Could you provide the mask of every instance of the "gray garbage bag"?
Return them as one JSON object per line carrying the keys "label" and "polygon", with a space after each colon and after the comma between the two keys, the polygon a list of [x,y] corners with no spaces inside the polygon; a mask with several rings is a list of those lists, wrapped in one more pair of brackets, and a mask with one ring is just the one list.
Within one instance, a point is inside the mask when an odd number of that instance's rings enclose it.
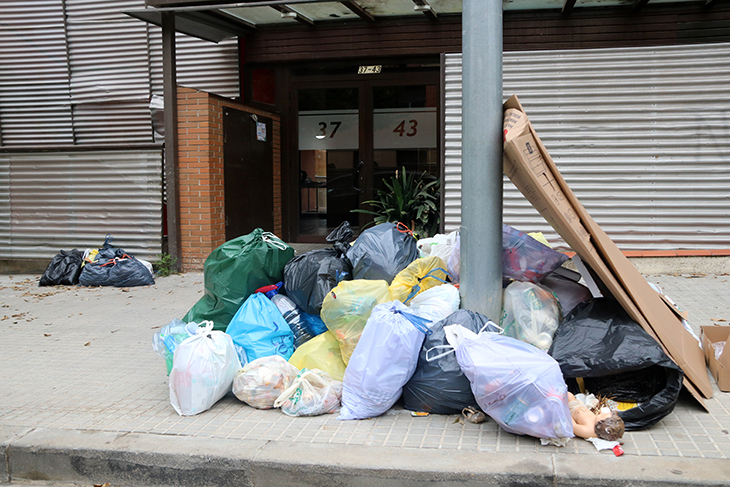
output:
{"label": "gray garbage bag", "polygon": [[[460,324],[477,334],[490,320],[481,314],[464,309],[460,309],[444,319],[430,326],[432,333],[426,337],[419,355],[415,373],[404,387],[403,392],[404,407],[409,410],[442,414],[460,414],[464,407],[478,407],[472,392],[469,380],[462,372],[453,349],[449,351],[433,347],[448,346],[444,330],[445,326]],[[490,324],[485,331],[496,332],[497,328]],[[442,354],[438,358],[429,362],[428,357],[436,357]]]}
{"label": "gray garbage bag", "polygon": [[395,276],[419,256],[416,240],[408,231],[401,232],[394,223],[383,223],[364,230],[346,254],[353,266],[353,279],[384,280],[390,284]]}

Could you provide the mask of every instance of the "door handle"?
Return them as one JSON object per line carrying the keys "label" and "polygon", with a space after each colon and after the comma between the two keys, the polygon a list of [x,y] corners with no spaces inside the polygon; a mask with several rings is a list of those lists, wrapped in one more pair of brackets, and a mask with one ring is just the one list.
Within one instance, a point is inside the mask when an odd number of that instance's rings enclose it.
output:
{"label": "door handle", "polygon": [[360,161],[356,168],[353,179],[352,185],[352,189],[359,193],[363,193],[365,191],[359,187],[360,173],[361,168],[364,166],[364,161]]}

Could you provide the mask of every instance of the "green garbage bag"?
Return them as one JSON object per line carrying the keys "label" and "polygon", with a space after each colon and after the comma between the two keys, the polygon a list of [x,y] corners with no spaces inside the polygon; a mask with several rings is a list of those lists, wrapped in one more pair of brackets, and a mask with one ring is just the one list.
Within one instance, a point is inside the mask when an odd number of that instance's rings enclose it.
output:
{"label": "green garbage bag", "polygon": [[251,233],[226,242],[211,252],[204,264],[204,280],[205,294],[186,314],[182,321],[199,323],[204,320],[213,321],[215,330],[224,331],[244,301],[258,288],[282,281],[284,266],[294,257],[294,250],[273,234],[258,228]]}

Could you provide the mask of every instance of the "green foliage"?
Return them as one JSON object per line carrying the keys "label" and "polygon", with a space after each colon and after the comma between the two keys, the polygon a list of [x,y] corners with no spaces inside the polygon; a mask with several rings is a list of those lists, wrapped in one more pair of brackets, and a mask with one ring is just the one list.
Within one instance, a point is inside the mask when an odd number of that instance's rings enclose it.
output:
{"label": "green foliage", "polygon": [[372,206],[372,210],[362,209],[355,209],[350,211],[375,215],[373,224],[378,224],[386,222],[401,222],[409,226],[412,231],[420,238],[432,236],[438,232],[440,220],[439,200],[440,180],[436,180],[429,182],[425,181],[426,171],[419,176],[407,172],[404,166],[396,175],[390,178],[390,182],[383,178],[387,190],[377,190],[375,199],[363,202]]}
{"label": "green foliage", "polygon": [[164,253],[157,256],[159,260],[153,262],[153,268],[159,276],[166,277],[177,273],[175,269],[176,259],[175,257],[166,253]]}

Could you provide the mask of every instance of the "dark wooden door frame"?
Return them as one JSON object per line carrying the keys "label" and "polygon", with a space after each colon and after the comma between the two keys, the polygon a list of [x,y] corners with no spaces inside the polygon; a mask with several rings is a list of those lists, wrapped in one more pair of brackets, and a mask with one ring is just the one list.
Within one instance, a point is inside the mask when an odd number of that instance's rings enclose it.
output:
{"label": "dark wooden door frame", "polygon": [[[302,242],[325,241],[321,238],[299,236],[299,199],[291,196],[299,189],[298,173],[299,156],[298,145],[298,91],[302,89],[357,87],[359,94],[359,158],[365,162],[360,174],[361,181],[366,182],[361,201],[370,200],[374,196],[372,186],[374,150],[372,136],[373,114],[373,102],[372,87],[384,86],[435,85],[440,91],[440,71],[437,67],[433,72],[419,72],[416,76],[408,73],[399,73],[379,75],[358,75],[291,77],[288,84],[288,105],[284,110],[288,135],[288,147],[282,153],[285,168],[282,173],[286,179],[281,190],[288,193],[282,200],[285,207],[283,213],[289,217],[284,226],[289,231],[288,240]],[[437,123],[440,124],[441,116],[441,104],[437,103]],[[437,137],[437,155],[441,149],[441,140]]]}

